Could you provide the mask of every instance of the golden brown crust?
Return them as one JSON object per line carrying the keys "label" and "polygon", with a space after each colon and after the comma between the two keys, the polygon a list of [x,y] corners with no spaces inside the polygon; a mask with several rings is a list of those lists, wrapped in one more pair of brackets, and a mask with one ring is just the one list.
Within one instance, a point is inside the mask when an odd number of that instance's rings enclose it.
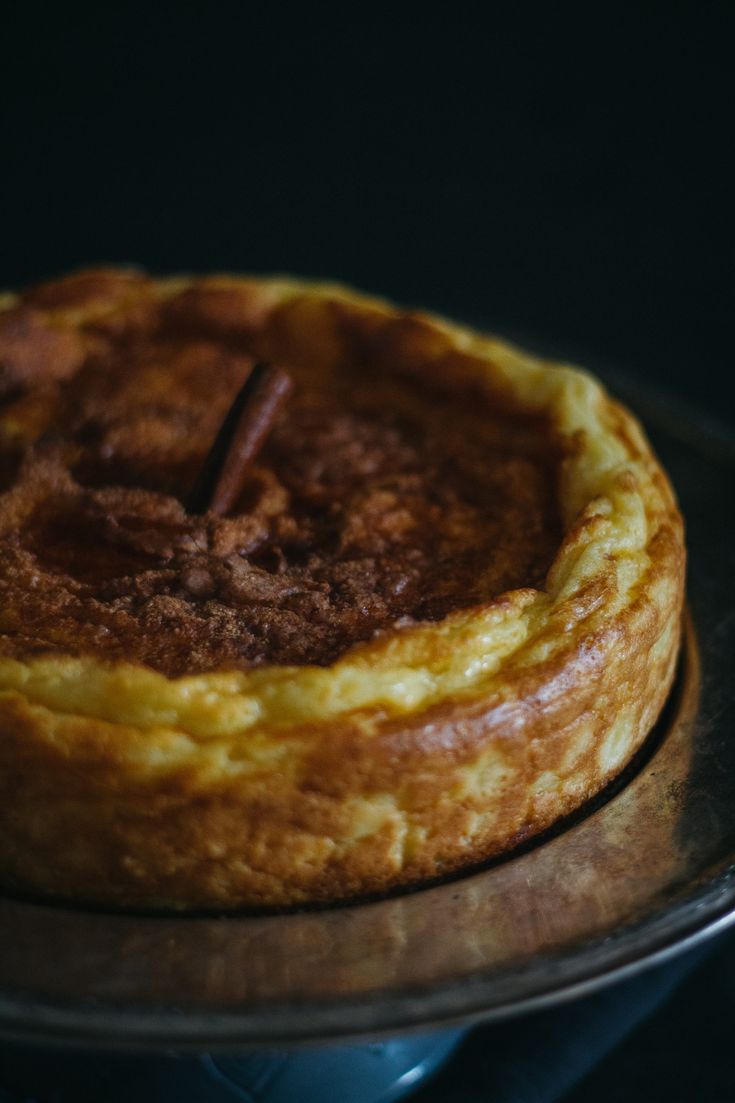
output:
{"label": "golden brown crust", "polygon": [[[193,341],[200,326],[247,334],[256,354],[317,372],[346,358],[446,389],[473,386],[500,405],[548,416],[565,452],[559,490],[566,533],[543,589],[519,589],[431,624],[396,631],[352,649],[332,665],[218,671],[174,679],[139,666],[59,655],[0,659],[0,875],[6,884],[63,897],[116,905],[184,908],[280,905],[345,898],[437,876],[508,848],[581,804],[625,766],[656,720],[672,681],[678,645],[684,569],[682,523],[667,481],[634,420],[585,374],[527,357],[503,343],[426,316],[407,314],[339,288],[231,277],[154,282],[106,272],[98,283],[91,274],[34,291],[26,304],[62,333],[77,333],[81,317],[104,333],[147,313],[153,296],[172,317],[188,319]],[[38,433],[42,416],[14,405],[1,421],[6,440]]]}

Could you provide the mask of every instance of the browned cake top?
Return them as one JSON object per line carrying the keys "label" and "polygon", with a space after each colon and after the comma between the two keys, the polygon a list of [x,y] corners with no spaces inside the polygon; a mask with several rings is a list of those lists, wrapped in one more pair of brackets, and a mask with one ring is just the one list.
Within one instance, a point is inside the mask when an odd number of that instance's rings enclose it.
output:
{"label": "browned cake top", "polygon": [[[216,430],[254,361],[253,319],[238,314],[199,309],[212,293],[197,285],[165,300],[154,297],[144,277],[98,275],[36,288],[0,316],[0,393],[23,446],[4,440],[5,483],[0,506],[0,654],[22,656],[42,652],[82,653],[143,663],[169,675],[272,664],[329,664],[354,644],[395,626],[443,617],[454,610],[488,601],[507,589],[541,585],[560,543],[554,448],[541,420],[497,407],[462,386],[443,388],[392,373],[390,362],[346,363],[325,371],[286,363],[296,386],[248,477],[241,499],[228,517],[188,515],[183,505]],[[96,299],[118,298],[116,311],[70,320],[74,307]]]}

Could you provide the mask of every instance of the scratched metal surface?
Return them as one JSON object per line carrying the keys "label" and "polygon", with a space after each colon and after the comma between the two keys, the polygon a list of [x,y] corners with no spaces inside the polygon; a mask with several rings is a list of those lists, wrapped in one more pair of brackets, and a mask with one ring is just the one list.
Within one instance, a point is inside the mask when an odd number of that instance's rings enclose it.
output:
{"label": "scratched metal surface", "polygon": [[0,1035],[131,1047],[226,1048],[335,1040],[511,1015],[589,991],[703,939],[735,918],[735,466],[735,442],[659,396],[648,396],[617,378],[612,388],[639,411],[679,493],[688,525],[690,622],[677,690],[659,727],[627,778],[557,834],[506,860],[447,883],[370,903],[291,915],[183,918],[114,916],[0,898]]}

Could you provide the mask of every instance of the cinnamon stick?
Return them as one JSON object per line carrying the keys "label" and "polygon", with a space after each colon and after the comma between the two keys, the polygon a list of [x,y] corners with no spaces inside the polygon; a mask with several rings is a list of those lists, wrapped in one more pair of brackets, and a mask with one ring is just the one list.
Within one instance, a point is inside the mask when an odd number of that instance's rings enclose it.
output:
{"label": "cinnamon stick", "polygon": [[264,443],[279,411],[292,389],[292,380],[285,370],[263,363],[257,363],[229,409],[202,467],[186,503],[187,512],[199,514],[209,511],[223,516],[235,504],[242,490],[250,465]]}

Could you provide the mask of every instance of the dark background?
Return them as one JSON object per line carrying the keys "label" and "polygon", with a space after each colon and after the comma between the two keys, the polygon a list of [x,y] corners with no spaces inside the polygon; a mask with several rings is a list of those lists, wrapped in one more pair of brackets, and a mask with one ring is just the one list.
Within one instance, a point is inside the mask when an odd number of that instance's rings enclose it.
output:
{"label": "dark background", "polygon": [[[614,366],[683,397],[689,407],[731,422],[732,326],[735,274],[733,138],[735,3],[592,4],[574,9],[546,3],[484,6],[475,12],[445,4],[443,13],[343,14],[327,19],[304,6],[300,14],[213,3],[86,6],[25,4],[4,9],[2,33],[0,157],[0,286],[14,287],[94,261],[136,262],[156,272],[223,269],[322,276],[473,321],[596,367]],[[676,1077],[714,1099],[731,1066],[726,1040],[700,1024],[731,1021],[733,994],[705,976],[602,1069],[575,1098],[654,1098],[653,1075],[663,1098],[680,1098],[666,1078],[668,1037],[677,1038]],[[704,1068],[719,1068],[720,1081],[702,1081]]]}
{"label": "dark background", "polygon": [[730,321],[735,287],[732,148],[735,5],[728,3],[610,5],[490,4],[474,12],[444,4],[442,13],[319,16],[307,5],[297,14],[226,3],[39,6],[31,2],[12,6],[3,19],[2,230],[0,286],[14,286],[96,260],[137,262],[155,271],[231,269],[333,277],[398,300],[473,320],[595,366],[606,361],[680,391],[705,409],[720,414],[731,365]]}

